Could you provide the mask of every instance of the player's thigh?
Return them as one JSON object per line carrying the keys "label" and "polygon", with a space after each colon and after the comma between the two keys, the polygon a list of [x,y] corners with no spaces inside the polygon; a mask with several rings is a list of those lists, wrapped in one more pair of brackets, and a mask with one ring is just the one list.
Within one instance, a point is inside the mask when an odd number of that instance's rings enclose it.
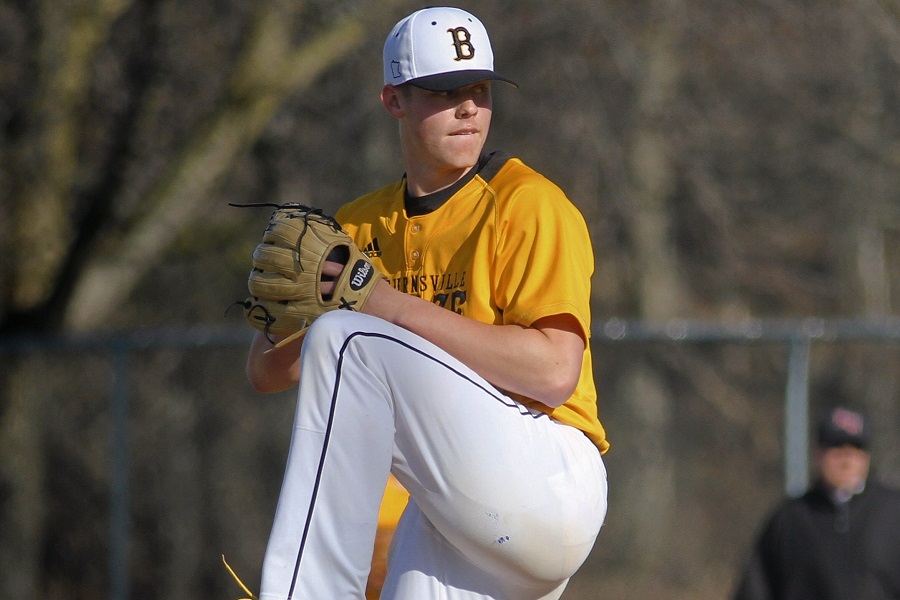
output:
{"label": "player's thigh", "polygon": [[426,340],[381,320],[356,313],[330,314],[316,322],[304,346],[304,352],[335,352],[343,373],[355,372],[360,384],[338,386],[344,394],[355,388],[354,395],[370,395],[374,402],[389,402],[395,431],[392,470],[443,537],[494,572],[517,572],[529,577],[537,575],[548,580],[564,578],[584,558],[599,529],[605,513],[606,477],[598,451],[581,432],[550,419],[546,414],[526,408],[489,384],[472,370]]}
{"label": "player's thigh", "polygon": [[606,512],[606,474],[598,450],[580,431],[555,421],[546,414],[523,406],[498,390],[460,362],[424,339],[376,319],[356,319],[353,326],[360,337],[350,345],[350,351],[383,386],[390,389],[395,426],[393,471],[437,529],[454,545],[495,571],[518,571],[525,577],[541,576],[549,580],[567,578],[589,552]]}
{"label": "player's thigh", "polygon": [[450,544],[485,570],[506,579],[561,581],[571,576],[581,565],[593,546],[606,514],[607,486],[605,470],[598,452],[580,432],[544,417],[536,422],[554,431],[552,442],[531,431],[529,436],[516,427],[505,433],[496,430],[472,437],[468,444],[428,448],[429,452],[445,452],[437,469],[418,466],[428,456],[414,455],[410,462],[399,466],[410,470],[411,494],[434,527]]}
{"label": "player's thigh", "polygon": [[447,541],[434,527],[412,501],[395,533],[390,556],[390,567],[381,596],[382,600],[418,600],[424,598],[443,598],[447,600],[553,600],[560,597],[567,582],[547,582],[530,579],[508,578],[486,570]]}

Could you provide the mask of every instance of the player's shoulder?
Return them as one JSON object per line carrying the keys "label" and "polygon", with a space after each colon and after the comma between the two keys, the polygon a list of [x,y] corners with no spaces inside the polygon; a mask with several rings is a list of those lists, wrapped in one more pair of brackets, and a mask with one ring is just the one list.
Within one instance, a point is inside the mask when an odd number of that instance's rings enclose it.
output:
{"label": "player's shoulder", "polygon": [[371,221],[373,216],[377,216],[383,214],[385,206],[395,201],[398,197],[402,197],[403,182],[401,180],[381,187],[357,198],[345,204],[339,208],[335,216],[338,222],[343,225],[350,224],[360,221]]}
{"label": "player's shoulder", "polygon": [[527,164],[520,158],[496,153],[480,174],[494,195],[500,212],[511,212],[524,213],[541,219],[553,214],[579,219],[583,218],[580,212],[562,189],[553,181]]}
{"label": "player's shoulder", "polygon": [[547,177],[528,165],[520,158],[506,154],[502,151],[498,151],[490,155],[488,162],[479,174],[490,186],[498,190],[507,189],[513,190],[520,186],[540,186],[563,193],[559,187]]}
{"label": "player's shoulder", "polygon": [[819,498],[813,498],[808,492],[799,496],[789,496],[785,497],[769,510],[764,520],[763,537],[783,539],[797,534],[797,528],[805,529],[806,524],[810,523],[810,516],[822,509],[813,508],[819,503]]}

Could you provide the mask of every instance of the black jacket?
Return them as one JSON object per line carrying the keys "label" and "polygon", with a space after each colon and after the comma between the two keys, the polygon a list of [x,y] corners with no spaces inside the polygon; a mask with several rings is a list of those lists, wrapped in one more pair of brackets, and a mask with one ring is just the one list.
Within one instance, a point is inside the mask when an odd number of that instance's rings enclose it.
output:
{"label": "black jacket", "polygon": [[734,597],[735,600],[900,600],[900,493],[870,479],[863,492],[844,503],[833,501],[828,491],[819,482],[801,497],[785,500],[765,524]]}

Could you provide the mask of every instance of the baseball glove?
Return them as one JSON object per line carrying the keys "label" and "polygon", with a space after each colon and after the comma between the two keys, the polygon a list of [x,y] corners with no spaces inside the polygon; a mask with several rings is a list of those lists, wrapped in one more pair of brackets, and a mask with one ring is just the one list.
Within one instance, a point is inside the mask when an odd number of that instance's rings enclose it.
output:
{"label": "baseball glove", "polygon": [[[339,309],[358,311],[362,309],[379,279],[376,269],[360,251],[349,236],[333,218],[324,214],[321,210],[290,202],[284,205],[262,204],[241,206],[270,206],[275,208],[260,242],[253,253],[252,268],[248,280],[250,297],[241,303],[247,320],[252,326],[266,334],[289,335],[275,346],[281,346],[302,336],[317,317],[329,311]],[[323,266],[326,260],[343,264],[344,268],[336,278],[323,277],[334,282],[334,291],[327,296],[322,296]]]}

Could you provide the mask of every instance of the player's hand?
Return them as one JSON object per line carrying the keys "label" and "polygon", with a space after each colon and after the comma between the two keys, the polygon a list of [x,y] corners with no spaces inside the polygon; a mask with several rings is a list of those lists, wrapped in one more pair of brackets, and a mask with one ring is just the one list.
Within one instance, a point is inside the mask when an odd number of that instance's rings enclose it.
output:
{"label": "player's hand", "polygon": [[323,263],[322,270],[322,280],[320,286],[320,292],[323,297],[328,297],[334,292],[335,286],[335,281],[343,270],[344,266],[343,264],[327,260]]}

